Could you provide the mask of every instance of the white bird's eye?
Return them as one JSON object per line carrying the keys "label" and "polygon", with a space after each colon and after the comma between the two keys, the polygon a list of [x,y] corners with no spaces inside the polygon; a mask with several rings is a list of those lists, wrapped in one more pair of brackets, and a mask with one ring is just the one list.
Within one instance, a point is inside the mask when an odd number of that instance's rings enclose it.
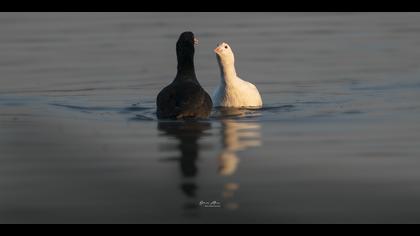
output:
{"label": "white bird's eye", "polygon": [[228,46],[225,46],[225,49],[228,49]]}

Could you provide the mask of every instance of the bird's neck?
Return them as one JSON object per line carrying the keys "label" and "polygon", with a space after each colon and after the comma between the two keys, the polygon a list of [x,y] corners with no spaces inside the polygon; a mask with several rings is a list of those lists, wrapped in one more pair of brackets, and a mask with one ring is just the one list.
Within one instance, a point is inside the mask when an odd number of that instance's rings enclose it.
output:
{"label": "bird's neck", "polygon": [[182,79],[186,79],[190,78],[195,79],[196,77],[194,63],[194,55],[190,55],[186,56],[185,55],[181,57],[178,57],[177,74],[177,78]]}
{"label": "bird's neck", "polygon": [[222,84],[227,85],[234,83],[237,78],[237,74],[235,68],[234,62],[225,63],[220,61],[219,60],[219,64],[221,75],[221,80]]}

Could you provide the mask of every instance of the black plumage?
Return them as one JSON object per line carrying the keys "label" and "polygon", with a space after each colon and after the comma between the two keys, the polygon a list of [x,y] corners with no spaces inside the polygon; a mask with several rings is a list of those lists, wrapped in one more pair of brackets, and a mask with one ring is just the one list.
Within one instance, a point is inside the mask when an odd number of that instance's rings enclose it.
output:
{"label": "black plumage", "polygon": [[194,46],[195,40],[193,32],[185,32],[180,35],[176,45],[177,58],[178,62],[177,70],[177,74],[173,82],[162,90],[157,97],[157,115],[159,119],[179,119],[202,118],[208,118],[211,112],[213,104],[211,98],[205,90],[201,86],[196,77],[194,65]]}

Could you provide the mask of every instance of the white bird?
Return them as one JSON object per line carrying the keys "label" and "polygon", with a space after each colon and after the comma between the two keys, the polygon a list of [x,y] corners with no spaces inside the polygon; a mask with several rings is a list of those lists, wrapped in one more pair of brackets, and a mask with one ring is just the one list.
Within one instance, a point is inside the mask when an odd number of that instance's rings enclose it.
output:
{"label": "white bird", "polygon": [[235,63],[233,51],[230,46],[226,42],[222,42],[214,49],[220,69],[221,75],[221,81],[219,85],[214,92],[212,98],[214,107],[232,107],[239,108],[243,107],[252,108],[261,108],[263,104],[261,96],[258,90],[254,84],[248,82],[243,80],[237,76],[234,61]]}

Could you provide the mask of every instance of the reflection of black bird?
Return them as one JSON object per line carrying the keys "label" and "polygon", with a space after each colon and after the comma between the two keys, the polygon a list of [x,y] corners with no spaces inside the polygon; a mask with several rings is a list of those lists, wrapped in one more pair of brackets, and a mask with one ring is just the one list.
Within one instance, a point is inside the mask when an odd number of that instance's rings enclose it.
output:
{"label": "reflection of black bird", "polygon": [[185,183],[181,185],[181,189],[184,193],[186,195],[189,197],[195,197],[196,195],[196,193],[197,187],[195,183]]}
{"label": "reflection of black bird", "polygon": [[173,82],[162,90],[157,97],[157,115],[159,119],[173,119],[196,118],[208,118],[211,112],[213,104],[211,98],[205,90],[201,86],[196,77],[194,65],[194,44],[196,40],[192,32],[183,32],[180,36],[177,42],[176,48],[178,64],[177,70],[177,74]]}
{"label": "reflection of black bird", "polygon": [[[175,137],[180,142],[177,146],[177,150],[181,151],[181,155],[178,159],[180,166],[182,175],[187,178],[195,177],[198,173],[198,169],[196,165],[196,161],[198,160],[200,148],[198,142],[201,137],[205,135],[205,131],[211,129],[211,124],[207,122],[201,122],[188,121],[184,122],[159,122],[158,129],[163,132],[167,136]],[[188,196],[193,198],[195,195],[195,191],[197,188],[194,183],[184,183],[181,187],[182,191]]]}

